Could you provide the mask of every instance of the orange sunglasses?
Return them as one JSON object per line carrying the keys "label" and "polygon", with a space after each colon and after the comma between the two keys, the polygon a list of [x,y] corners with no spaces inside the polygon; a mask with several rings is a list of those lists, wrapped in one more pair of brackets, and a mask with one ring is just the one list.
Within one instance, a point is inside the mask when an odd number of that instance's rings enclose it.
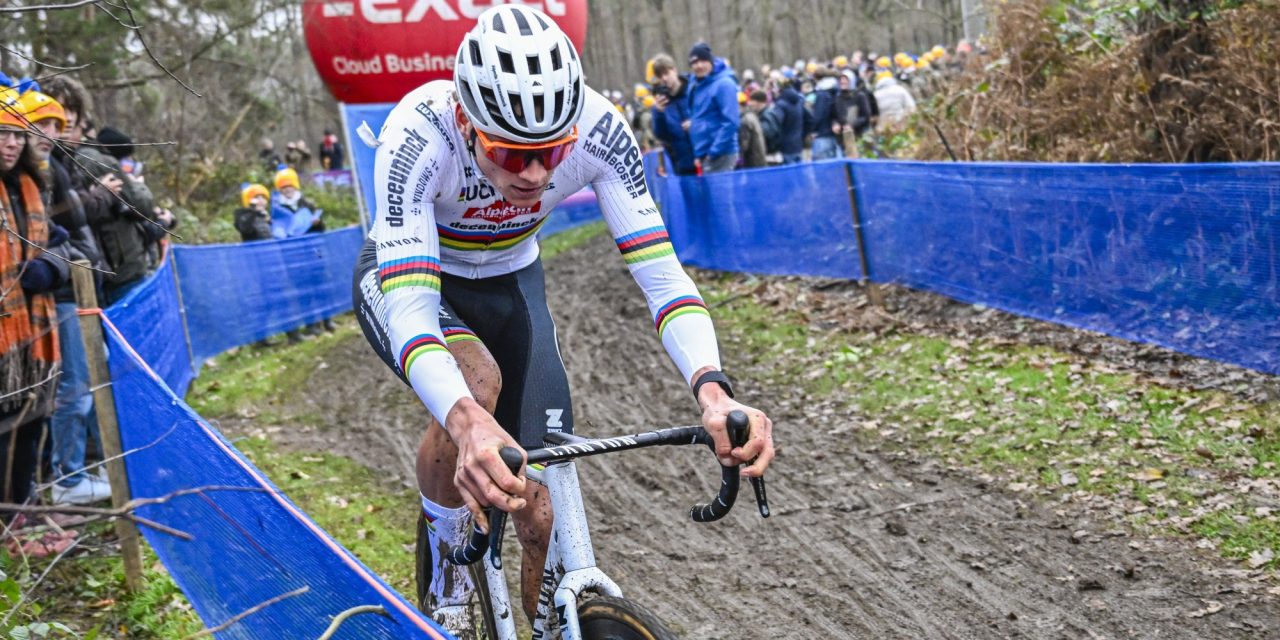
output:
{"label": "orange sunglasses", "polygon": [[553,170],[569,156],[578,138],[578,132],[576,124],[566,136],[549,142],[528,144],[493,139],[477,128],[473,128],[476,138],[480,143],[483,152],[488,159],[510,173],[521,173],[529,163],[536,159],[549,171]]}

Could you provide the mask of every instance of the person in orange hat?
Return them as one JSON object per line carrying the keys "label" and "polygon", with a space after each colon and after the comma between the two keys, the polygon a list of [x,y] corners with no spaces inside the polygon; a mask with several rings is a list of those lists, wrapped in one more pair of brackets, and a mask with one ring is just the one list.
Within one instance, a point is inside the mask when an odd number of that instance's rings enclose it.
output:
{"label": "person in orange hat", "polygon": [[42,424],[52,413],[61,358],[56,327],[57,319],[53,291],[70,277],[66,264],[47,255],[46,250],[65,242],[67,234],[49,219],[41,193],[46,185],[40,174],[36,152],[28,143],[29,123],[19,103],[20,94],[13,90],[0,90],[0,226],[24,239],[20,242],[0,241],[0,351],[0,389],[25,391],[21,393],[6,393],[0,400],[0,502],[23,503],[33,498],[33,480],[39,461],[38,447]]}
{"label": "person in orange hat", "polygon": [[269,209],[270,192],[265,185],[254,183],[244,183],[241,188],[241,197],[242,207],[234,211],[234,225],[241,235],[242,241],[246,242],[272,239],[271,216]]}

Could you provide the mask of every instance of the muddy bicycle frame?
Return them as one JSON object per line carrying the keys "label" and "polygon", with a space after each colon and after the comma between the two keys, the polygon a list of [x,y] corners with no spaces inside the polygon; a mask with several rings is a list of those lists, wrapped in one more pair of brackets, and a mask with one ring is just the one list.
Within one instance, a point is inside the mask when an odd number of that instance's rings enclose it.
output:
{"label": "muddy bicycle frame", "polygon": [[[710,444],[710,437],[702,426],[672,428],[638,434],[599,439],[589,439],[563,433],[548,433],[544,439],[551,447],[527,450],[528,462],[526,477],[549,488],[553,514],[553,531],[549,543],[533,628],[533,640],[546,637],[545,627],[553,604],[564,640],[579,640],[582,636],[577,611],[582,593],[590,592],[621,598],[621,588],[597,567],[574,459],[587,456],[653,446]],[[486,580],[495,636],[499,640],[516,640],[514,616],[501,559],[501,549],[506,513],[491,507],[488,512],[491,533],[485,534],[476,525],[467,544],[450,550],[448,555],[450,562],[463,565],[482,560]],[[691,507],[690,517],[697,522],[710,522],[720,519],[732,509],[739,489],[739,473],[736,467],[722,467],[721,487],[714,501]],[[735,411],[729,415],[728,425],[731,441],[738,447],[746,440],[747,415]],[[769,513],[763,478],[751,478],[761,516],[768,517]],[[525,461],[517,449],[503,448],[500,454],[514,474]]]}

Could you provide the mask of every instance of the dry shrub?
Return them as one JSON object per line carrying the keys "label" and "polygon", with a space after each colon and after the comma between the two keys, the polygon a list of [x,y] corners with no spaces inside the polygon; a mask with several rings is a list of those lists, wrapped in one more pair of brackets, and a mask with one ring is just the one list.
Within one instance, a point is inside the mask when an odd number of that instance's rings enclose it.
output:
{"label": "dry shrub", "polygon": [[[975,160],[1097,162],[1187,162],[1279,160],[1280,152],[1280,0],[1261,0],[1239,8],[1222,10],[1210,18],[1156,22],[1108,51],[1100,44],[1080,50],[1079,41],[1059,37],[1061,28],[1049,16],[1055,0],[1011,0],[998,6],[988,57],[974,61],[929,108],[929,118],[938,123],[960,159]],[[946,153],[937,137],[925,136],[916,157],[946,159]]]}

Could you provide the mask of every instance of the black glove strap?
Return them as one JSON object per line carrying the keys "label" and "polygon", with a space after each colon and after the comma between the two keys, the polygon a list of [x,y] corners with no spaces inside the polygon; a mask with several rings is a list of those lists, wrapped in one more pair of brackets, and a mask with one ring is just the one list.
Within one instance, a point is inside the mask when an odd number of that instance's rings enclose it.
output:
{"label": "black glove strap", "polygon": [[716,370],[711,370],[699,376],[692,386],[693,393],[695,397],[695,402],[699,401],[699,395],[700,389],[704,384],[712,382],[719,384],[731,399],[735,396],[729,379],[722,371]]}

